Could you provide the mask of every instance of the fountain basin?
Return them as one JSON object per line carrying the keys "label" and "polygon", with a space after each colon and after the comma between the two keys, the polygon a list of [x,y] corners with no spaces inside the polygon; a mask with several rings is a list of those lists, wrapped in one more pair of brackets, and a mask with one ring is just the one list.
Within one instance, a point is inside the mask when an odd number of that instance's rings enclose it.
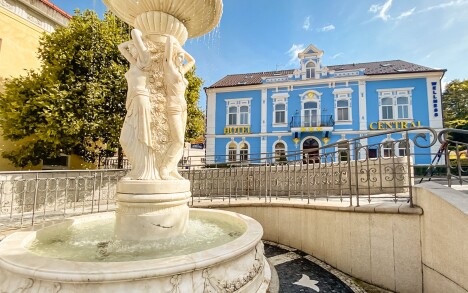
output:
{"label": "fountain basin", "polygon": [[[263,254],[263,244],[261,240],[263,233],[261,225],[251,218],[231,212],[213,210],[191,209],[190,214],[223,220],[242,223],[245,227],[245,232],[239,237],[229,242],[216,247],[188,254],[147,260],[115,262],[88,262],[72,261],[40,256],[31,252],[28,247],[42,231],[19,232],[9,236],[0,243],[0,289],[9,293],[19,289],[23,292],[90,292],[94,289],[98,292],[206,292],[210,290],[214,292],[266,292],[269,282],[269,267]],[[68,224],[78,224],[83,221],[98,220],[113,217],[113,212],[72,218]]]}

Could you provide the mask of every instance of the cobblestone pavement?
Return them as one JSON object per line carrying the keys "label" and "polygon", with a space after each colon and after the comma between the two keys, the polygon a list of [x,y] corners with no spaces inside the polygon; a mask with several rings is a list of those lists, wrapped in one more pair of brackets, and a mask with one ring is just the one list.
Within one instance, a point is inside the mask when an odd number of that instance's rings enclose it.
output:
{"label": "cobblestone pavement", "polygon": [[311,292],[313,293],[317,292],[326,293],[330,292],[343,293],[362,293],[366,291],[358,285],[352,278],[311,256],[299,250],[268,241],[264,241],[265,247],[265,254],[270,264],[274,266],[278,275],[279,293]]}

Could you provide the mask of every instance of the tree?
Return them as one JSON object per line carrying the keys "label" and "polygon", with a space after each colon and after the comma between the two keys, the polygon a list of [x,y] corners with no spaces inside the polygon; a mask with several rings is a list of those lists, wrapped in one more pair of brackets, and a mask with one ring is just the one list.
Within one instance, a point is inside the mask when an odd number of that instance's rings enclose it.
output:
{"label": "tree", "polygon": [[[444,121],[445,127],[452,128],[468,130],[468,80],[452,80],[447,86],[443,94],[443,101]],[[468,143],[468,138],[463,135],[453,133],[452,139],[457,141],[464,142]]]}
{"label": "tree", "polygon": [[[4,84],[4,93],[0,95],[0,124],[5,138],[17,142],[18,147],[13,151],[2,153],[3,157],[7,158],[17,167],[39,164],[44,158],[54,158],[62,154],[79,154],[87,161],[94,162],[99,157],[114,153],[118,149],[120,132],[126,112],[125,105],[127,86],[124,75],[128,68],[128,64],[116,47],[129,39],[130,27],[110,13],[106,13],[101,20],[95,12],[88,10],[83,12],[77,11],[67,27],[58,29],[53,33],[41,36],[38,54],[41,64],[39,71],[29,71],[23,76],[7,80]],[[197,105],[202,81],[193,70],[186,75],[189,82],[186,93],[188,108],[188,123],[186,136],[189,141],[203,134],[204,130],[204,117]]]}
{"label": "tree", "polygon": [[185,92],[185,96],[187,103],[187,109],[188,113],[187,122],[187,127],[185,135],[185,140],[191,142],[204,135],[205,131],[205,117],[203,113],[198,106],[198,103],[200,95],[200,90],[204,80],[195,75],[195,66],[188,73],[187,71],[186,77],[189,83]]}
{"label": "tree", "polygon": [[[74,153],[82,156],[89,161],[93,161],[97,155],[101,155],[108,151],[113,151],[118,145],[118,139],[125,112],[126,84],[123,77],[128,67],[116,46],[129,38],[129,27],[110,13],[106,13],[101,21],[94,11],[87,10],[82,13],[77,11],[67,27],[58,29],[53,33],[41,36],[38,56],[42,64],[38,72],[30,71],[24,76],[7,80],[5,84],[5,93],[0,96],[0,106],[3,110],[0,114],[0,122],[5,138],[16,141],[21,140],[21,145],[16,149],[2,155],[11,160],[15,166],[23,167],[29,164],[36,165],[44,158],[55,158],[62,153],[69,154]],[[105,149],[92,149],[93,145],[105,146]]]}

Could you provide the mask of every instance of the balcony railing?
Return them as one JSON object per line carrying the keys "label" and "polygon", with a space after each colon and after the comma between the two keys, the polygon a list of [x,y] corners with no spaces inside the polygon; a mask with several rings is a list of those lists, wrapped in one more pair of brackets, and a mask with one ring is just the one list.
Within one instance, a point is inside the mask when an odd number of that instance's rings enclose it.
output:
{"label": "balcony railing", "polygon": [[294,115],[296,116],[292,116],[290,123],[290,128],[305,127],[333,127],[335,123],[335,122],[332,115],[304,115],[306,116]]}

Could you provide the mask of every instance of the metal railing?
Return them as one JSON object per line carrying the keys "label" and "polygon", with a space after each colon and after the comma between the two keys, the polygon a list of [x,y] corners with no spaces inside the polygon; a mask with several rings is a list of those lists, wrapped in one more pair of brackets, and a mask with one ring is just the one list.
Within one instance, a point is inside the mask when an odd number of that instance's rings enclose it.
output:
{"label": "metal railing", "polygon": [[[373,133],[304,151],[280,151],[275,153],[226,155],[206,157],[207,164],[202,166],[192,165],[184,166],[183,175],[192,182],[192,201],[198,201],[219,199],[228,201],[255,198],[270,202],[274,199],[287,198],[285,199],[298,198],[310,202],[319,199],[345,201],[358,207],[363,199],[370,203],[373,199],[409,202],[412,207],[412,187],[414,183],[413,162],[418,154],[413,150],[428,149],[437,142],[437,134],[433,129],[425,127],[416,128]],[[392,134],[401,134],[401,139],[390,139]],[[373,144],[368,140],[381,141]],[[431,156],[427,151],[425,156]]]}
{"label": "metal railing", "polygon": [[0,230],[4,230],[10,227],[19,227],[49,220],[60,219],[81,214],[113,210],[115,202],[114,198],[117,182],[126,174],[125,170],[85,170],[76,171],[69,170],[65,171],[40,171],[0,172]]}
{"label": "metal railing", "polygon": [[335,122],[332,115],[304,115],[306,116],[294,115],[296,116],[292,116],[290,123],[290,128],[305,127],[330,127],[334,126]]}
{"label": "metal railing", "polygon": [[[413,171],[415,158],[419,156],[419,150],[426,150],[439,141],[454,153],[433,154],[435,159],[429,167],[440,168],[447,166],[446,178],[456,178],[461,183],[468,169],[461,157],[468,144],[451,139],[448,134],[456,132],[465,135],[468,131],[444,130],[438,135],[433,129],[421,127],[412,129],[387,131],[345,140],[316,149],[310,149],[305,152],[278,150],[274,153],[252,154],[238,154],[234,162],[219,162],[228,159],[229,155],[224,159],[220,156],[188,159],[180,170],[181,174],[191,181],[192,200],[191,205],[204,201],[223,200],[229,202],[254,199],[269,202],[278,199],[300,199],[305,203],[321,200],[342,202],[351,206],[358,206],[364,201],[369,203],[375,201],[408,202],[412,205],[412,187],[414,183],[415,175]],[[44,221],[64,218],[75,215],[113,210],[115,206],[116,183],[126,174],[127,170],[88,170],[84,171],[46,171],[0,172],[0,231],[13,227],[25,226]],[[388,140],[382,143],[367,143],[372,140],[383,141],[394,134],[400,134],[401,139]],[[423,156],[428,156],[431,152],[425,152]],[[431,174],[425,174],[428,179]]]}

